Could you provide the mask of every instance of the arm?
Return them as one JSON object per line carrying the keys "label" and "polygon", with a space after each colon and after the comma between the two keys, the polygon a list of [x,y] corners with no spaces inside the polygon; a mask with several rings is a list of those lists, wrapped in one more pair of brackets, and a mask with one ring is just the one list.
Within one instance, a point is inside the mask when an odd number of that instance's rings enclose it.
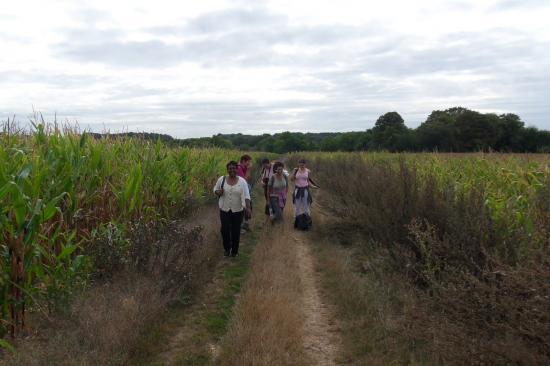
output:
{"label": "arm", "polygon": [[264,175],[265,168],[262,168],[262,169],[258,178],[255,183],[258,184],[256,183],[261,183],[263,187],[264,184],[263,181],[262,177],[263,179],[263,173]]}
{"label": "arm", "polygon": [[290,177],[290,179],[293,183],[294,182],[296,178],[296,174],[298,170],[298,168],[294,168],[293,172]]}
{"label": "arm", "polygon": [[217,181],[214,187],[213,192],[219,197],[221,197],[223,194],[223,190],[221,187],[221,183],[223,179],[223,176],[217,180]]}
{"label": "arm", "polygon": [[310,183],[311,183],[313,187],[317,188],[321,188],[310,178],[308,179]]}
{"label": "arm", "polygon": [[313,187],[317,188],[321,188],[312,180],[311,175],[311,171],[308,175],[308,180],[313,186]]}
{"label": "arm", "polygon": [[272,192],[273,188],[273,183],[272,179],[274,178],[270,178],[268,184],[268,196],[267,194],[268,199],[266,204],[269,208],[270,204],[270,198],[269,198]]}
{"label": "arm", "polygon": [[244,194],[245,208],[246,214],[249,218],[251,215],[251,198],[247,183],[246,182],[246,181],[243,177],[242,181],[240,178],[240,184],[242,184]]}

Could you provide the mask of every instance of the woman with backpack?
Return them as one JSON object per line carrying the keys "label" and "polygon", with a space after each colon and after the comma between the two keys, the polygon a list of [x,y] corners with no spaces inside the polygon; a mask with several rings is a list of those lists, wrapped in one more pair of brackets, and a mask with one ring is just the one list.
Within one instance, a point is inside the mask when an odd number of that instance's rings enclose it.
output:
{"label": "woman with backpack", "polygon": [[311,210],[312,198],[309,187],[312,186],[316,188],[319,188],[315,182],[311,179],[311,171],[306,166],[306,159],[300,159],[298,163],[298,167],[294,169],[291,178],[295,186],[293,194],[293,201],[295,208],[295,220],[294,227],[301,230],[307,230],[312,226],[311,215]]}
{"label": "woman with backpack", "polygon": [[230,161],[226,166],[228,174],[219,178],[214,188],[214,192],[219,198],[218,202],[220,210],[221,232],[224,250],[224,256],[229,256],[236,257],[238,254],[240,238],[240,227],[244,216],[250,219],[251,215],[250,200],[250,195],[247,183],[245,179],[237,175],[238,163],[234,161]]}
{"label": "woman with backpack", "polygon": [[272,217],[274,222],[280,222],[283,218],[283,211],[286,203],[288,191],[288,177],[284,173],[284,164],[281,162],[275,162],[273,166],[274,174],[269,179],[268,185],[269,203],[270,217]]}

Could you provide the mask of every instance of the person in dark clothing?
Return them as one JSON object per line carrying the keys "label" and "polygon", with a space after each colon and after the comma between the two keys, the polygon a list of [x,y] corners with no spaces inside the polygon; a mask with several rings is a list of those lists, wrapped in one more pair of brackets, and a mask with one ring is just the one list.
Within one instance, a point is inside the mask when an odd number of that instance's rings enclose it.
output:
{"label": "person in dark clothing", "polygon": [[230,161],[227,165],[227,175],[221,176],[218,180],[213,190],[219,198],[218,202],[220,210],[221,232],[224,250],[224,256],[229,256],[236,257],[238,254],[240,238],[240,228],[244,215],[251,218],[250,199],[250,194],[246,180],[241,177],[237,176],[238,163],[234,161]]}
{"label": "person in dark clothing", "polygon": [[[249,193],[251,194],[252,190],[252,179],[251,172],[252,162],[252,158],[249,154],[245,154],[241,156],[240,161],[237,167],[237,175],[245,180],[248,186]],[[244,221],[242,224],[242,230],[249,231],[250,229],[248,221],[249,219],[248,215],[245,215]],[[252,210],[252,204],[250,201],[250,210]]]}
{"label": "person in dark clothing", "polygon": [[268,184],[270,179],[273,174],[273,165],[268,158],[262,159],[262,169],[260,175],[259,181],[261,182],[264,192],[264,197],[266,201],[265,210],[265,214],[269,216],[270,215],[269,208],[269,201]]}

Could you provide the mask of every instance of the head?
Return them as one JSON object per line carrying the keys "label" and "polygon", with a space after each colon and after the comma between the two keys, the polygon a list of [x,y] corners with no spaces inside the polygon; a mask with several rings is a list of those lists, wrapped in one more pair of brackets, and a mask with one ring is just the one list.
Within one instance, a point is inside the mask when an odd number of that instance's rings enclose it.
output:
{"label": "head", "polygon": [[300,159],[298,162],[298,167],[301,169],[306,167],[306,160],[304,159]]}
{"label": "head", "polygon": [[263,168],[267,168],[265,169],[269,168],[270,164],[270,160],[266,158],[265,157],[262,161],[262,164]]}
{"label": "head", "polygon": [[282,174],[284,169],[284,164],[281,162],[275,162],[273,166],[273,171],[277,174]]}
{"label": "head", "polygon": [[240,160],[240,164],[245,166],[250,167],[252,166],[252,159],[250,155],[246,154],[245,154],[241,156]]}
{"label": "head", "polygon": [[236,161],[229,161],[226,166],[228,175],[233,178],[236,177],[238,164]]}

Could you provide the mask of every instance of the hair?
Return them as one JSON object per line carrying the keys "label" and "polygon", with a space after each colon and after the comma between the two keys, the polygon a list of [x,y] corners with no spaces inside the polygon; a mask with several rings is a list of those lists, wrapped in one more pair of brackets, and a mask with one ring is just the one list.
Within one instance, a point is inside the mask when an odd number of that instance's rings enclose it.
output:
{"label": "hair", "polygon": [[245,154],[241,156],[240,161],[241,162],[247,162],[251,160],[252,160],[251,156],[247,154]]}
{"label": "hair", "polygon": [[263,159],[262,160],[262,164],[266,164],[270,163],[270,160],[266,158],[265,158]]}
{"label": "hair", "polygon": [[306,164],[307,160],[306,162],[306,159],[302,158],[298,160],[298,163],[301,163]]}
{"label": "hair", "polygon": [[273,168],[273,172],[276,172],[279,167],[283,167],[284,169],[284,163],[283,163],[279,161],[278,161],[274,163]]}
{"label": "hair", "polygon": [[237,167],[238,165],[238,163],[236,161],[232,160],[233,161],[229,161],[226,165],[226,169],[227,169],[231,166],[233,166]]}

